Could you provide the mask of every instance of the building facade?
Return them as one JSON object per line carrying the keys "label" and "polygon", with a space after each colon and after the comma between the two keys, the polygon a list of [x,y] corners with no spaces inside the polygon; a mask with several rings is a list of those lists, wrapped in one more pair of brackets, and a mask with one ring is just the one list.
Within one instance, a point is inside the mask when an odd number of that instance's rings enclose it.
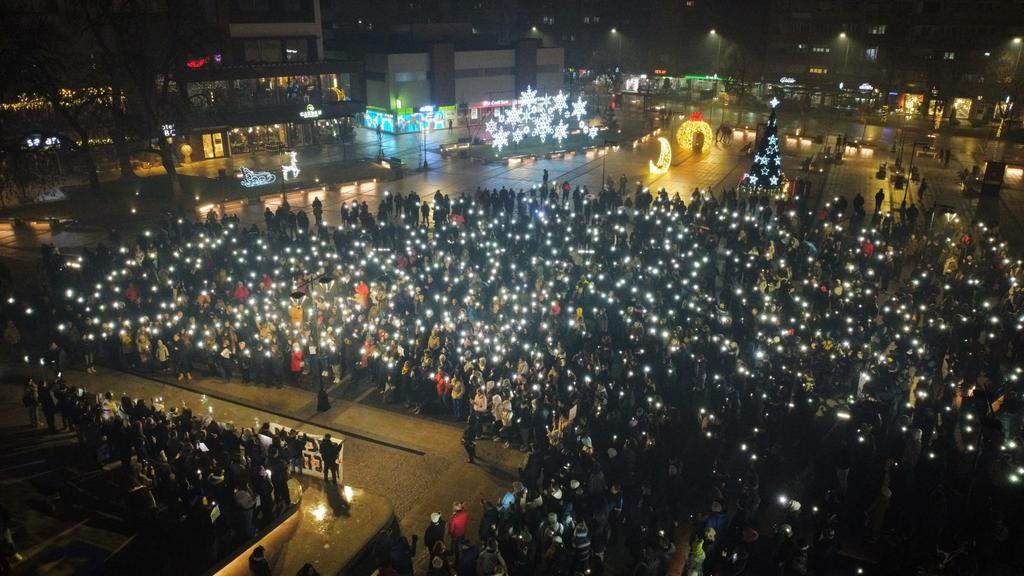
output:
{"label": "building facade", "polygon": [[528,87],[536,88],[539,93],[555,94],[564,87],[564,53],[561,48],[545,47],[534,39],[523,39],[510,48],[459,49],[456,44],[449,42],[433,43],[411,51],[367,53],[366,58],[366,112],[362,123],[367,127],[391,133],[416,132],[425,129],[446,128],[450,119],[453,125],[479,121],[488,110],[506,105]]}
{"label": "building facade", "polygon": [[764,83],[785,98],[798,101],[802,107],[836,107],[854,110],[885,110],[910,117],[928,117],[975,124],[989,121],[1018,83],[1021,45],[1020,37],[1024,32],[1024,3],[1019,0],[774,0],[766,36]]}
{"label": "building facade", "polygon": [[264,150],[275,151],[307,145],[326,144],[341,137],[341,125],[364,110],[363,62],[325,59],[320,0],[222,0],[211,5],[209,17],[215,19],[225,38],[219,52],[197,56],[183,63],[184,97],[187,101],[187,113],[173,129],[183,161],[193,161]]}

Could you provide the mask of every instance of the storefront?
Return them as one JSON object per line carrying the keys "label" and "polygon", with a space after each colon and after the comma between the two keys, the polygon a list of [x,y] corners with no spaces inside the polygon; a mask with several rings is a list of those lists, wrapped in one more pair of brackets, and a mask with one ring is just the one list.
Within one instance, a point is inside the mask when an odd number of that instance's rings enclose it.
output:
{"label": "storefront", "polygon": [[425,106],[416,111],[408,107],[389,111],[384,109],[368,106],[363,116],[362,124],[367,128],[393,134],[414,133],[427,130],[447,129],[449,120],[454,123],[456,116],[456,106],[444,106],[436,108],[431,106]]}
{"label": "storefront", "polygon": [[200,135],[201,143],[202,159],[222,158],[228,155],[227,148],[223,131],[215,131],[213,132],[207,132]]}
{"label": "storefront", "polygon": [[[327,144],[341,141],[344,124],[353,121],[348,118],[334,118],[302,122],[295,122],[236,127],[208,128],[199,133],[175,138],[183,161],[195,161],[219,158],[263,151],[276,152],[287,149]],[[189,148],[182,148],[187,144]]]}
{"label": "storefront", "polygon": [[843,108],[851,110],[873,109],[880,105],[882,98],[881,92],[868,82],[863,82],[858,85],[848,85],[844,82],[834,85],[827,83],[811,81],[802,82],[791,76],[783,76],[778,81],[768,84],[769,88],[774,95],[785,101],[799,102],[803,106],[811,108]]}
{"label": "storefront", "polygon": [[[895,106],[895,111],[908,117],[920,115],[924,110],[924,94],[906,93],[896,93]],[[890,93],[891,97],[894,93]]]}

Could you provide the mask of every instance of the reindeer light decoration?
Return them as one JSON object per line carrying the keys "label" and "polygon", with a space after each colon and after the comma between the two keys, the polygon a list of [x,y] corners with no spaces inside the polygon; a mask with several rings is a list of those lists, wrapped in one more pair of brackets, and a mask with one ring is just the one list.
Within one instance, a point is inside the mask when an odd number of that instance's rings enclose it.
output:
{"label": "reindeer light decoration", "polygon": [[287,153],[290,159],[290,163],[287,165],[282,165],[282,171],[284,180],[289,180],[290,178],[294,178],[298,176],[300,172],[296,158],[297,154],[296,151],[291,151]]}

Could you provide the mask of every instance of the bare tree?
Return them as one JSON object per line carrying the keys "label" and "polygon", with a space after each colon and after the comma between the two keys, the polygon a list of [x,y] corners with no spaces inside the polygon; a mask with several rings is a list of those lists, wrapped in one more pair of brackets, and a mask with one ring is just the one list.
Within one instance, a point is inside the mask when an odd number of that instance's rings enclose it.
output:
{"label": "bare tree", "polygon": [[200,0],[124,0],[117,2],[98,0],[77,0],[88,35],[98,50],[100,65],[108,73],[112,85],[126,94],[129,112],[125,117],[138,117],[134,127],[144,139],[157,141],[158,150],[175,198],[182,199],[184,194],[175,166],[172,144],[162,134],[161,125],[182,117],[187,107],[180,75],[188,58],[209,53],[218,43],[220,32],[207,17],[209,4]]}
{"label": "bare tree", "polygon": [[106,133],[113,96],[96,68],[91,51],[73,21],[45,11],[25,10],[16,11],[8,7],[0,10],[0,21],[13,22],[0,37],[0,74],[11,80],[3,83],[0,94],[4,101],[20,100],[24,105],[6,117],[8,122],[21,124],[34,131],[45,130],[59,135],[63,147],[79,153],[84,163],[90,187],[98,195],[101,191],[93,141]]}

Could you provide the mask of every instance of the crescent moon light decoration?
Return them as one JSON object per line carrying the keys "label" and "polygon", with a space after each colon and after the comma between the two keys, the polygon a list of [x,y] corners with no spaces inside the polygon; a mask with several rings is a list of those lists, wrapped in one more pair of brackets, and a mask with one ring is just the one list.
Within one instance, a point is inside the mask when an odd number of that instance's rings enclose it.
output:
{"label": "crescent moon light decoration", "polygon": [[651,174],[663,174],[667,172],[671,164],[672,156],[671,145],[667,138],[659,137],[658,141],[660,145],[660,150],[657,162],[649,161],[649,170]]}

